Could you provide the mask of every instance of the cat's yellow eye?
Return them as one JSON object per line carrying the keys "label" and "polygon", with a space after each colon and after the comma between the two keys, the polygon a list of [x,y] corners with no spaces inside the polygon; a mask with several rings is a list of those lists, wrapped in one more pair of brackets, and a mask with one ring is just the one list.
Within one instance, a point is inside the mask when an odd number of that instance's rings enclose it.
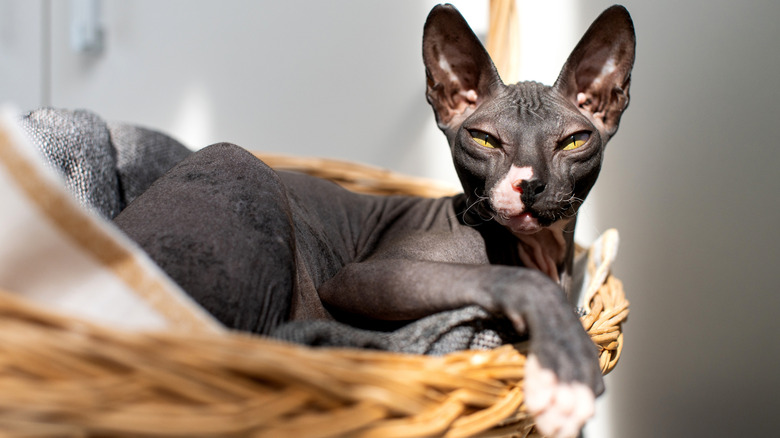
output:
{"label": "cat's yellow eye", "polygon": [[489,148],[498,148],[499,144],[498,140],[489,134],[484,132],[475,130],[468,131],[469,132],[473,140],[478,144],[484,147]]}
{"label": "cat's yellow eye", "polygon": [[576,149],[583,145],[588,141],[590,134],[586,132],[581,132],[572,135],[568,137],[561,143],[562,147],[562,150],[571,150]]}

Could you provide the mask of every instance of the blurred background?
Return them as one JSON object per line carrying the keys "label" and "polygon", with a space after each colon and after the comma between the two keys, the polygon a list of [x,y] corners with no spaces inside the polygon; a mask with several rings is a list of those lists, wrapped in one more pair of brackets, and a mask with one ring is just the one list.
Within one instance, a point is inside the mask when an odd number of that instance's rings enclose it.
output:
{"label": "blurred background", "polygon": [[[630,106],[608,148],[602,175],[581,214],[577,238],[584,245],[608,228],[619,228],[622,247],[614,273],[623,280],[632,305],[621,363],[607,378],[607,395],[600,400],[597,418],[586,429],[587,437],[696,437],[775,436],[780,434],[780,341],[780,295],[777,284],[780,207],[778,124],[780,120],[780,1],[742,1],[624,1],[636,25],[638,43]],[[434,0],[365,1],[361,0],[302,1],[0,0],[0,100],[25,111],[41,106],[90,109],[108,120],[131,122],[166,132],[194,149],[224,140],[257,150],[348,159],[457,183],[444,138],[437,130],[425,98],[421,46],[422,26]],[[568,54],[592,20],[612,2],[563,0],[542,2],[518,1],[520,78],[552,84]],[[488,0],[453,1],[481,37],[488,25]]]}

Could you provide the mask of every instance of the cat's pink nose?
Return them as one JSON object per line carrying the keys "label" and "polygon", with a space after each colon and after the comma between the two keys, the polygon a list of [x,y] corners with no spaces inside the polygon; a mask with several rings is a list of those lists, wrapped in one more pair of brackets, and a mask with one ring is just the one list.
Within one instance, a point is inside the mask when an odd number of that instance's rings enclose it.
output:
{"label": "cat's pink nose", "polygon": [[523,190],[522,186],[523,184],[523,180],[521,179],[512,183],[512,188],[517,192],[520,194],[523,194]]}

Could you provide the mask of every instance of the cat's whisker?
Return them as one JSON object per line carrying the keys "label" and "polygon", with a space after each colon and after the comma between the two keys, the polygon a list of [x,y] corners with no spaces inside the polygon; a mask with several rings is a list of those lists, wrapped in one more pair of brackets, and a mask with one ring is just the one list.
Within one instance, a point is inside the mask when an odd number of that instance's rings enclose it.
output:
{"label": "cat's whisker", "polygon": [[526,108],[527,111],[541,120],[545,120],[546,119],[529,108]]}
{"label": "cat's whisker", "polygon": [[463,212],[461,213],[463,217],[464,225],[468,226],[473,227],[480,225],[480,223],[469,223],[467,219],[467,214],[473,207],[475,212],[476,216],[484,222],[488,222],[494,219],[496,215],[492,215],[489,217],[484,217],[481,210],[474,208],[481,203],[490,199],[486,196],[480,195],[475,188],[474,193],[476,200],[467,206]]}

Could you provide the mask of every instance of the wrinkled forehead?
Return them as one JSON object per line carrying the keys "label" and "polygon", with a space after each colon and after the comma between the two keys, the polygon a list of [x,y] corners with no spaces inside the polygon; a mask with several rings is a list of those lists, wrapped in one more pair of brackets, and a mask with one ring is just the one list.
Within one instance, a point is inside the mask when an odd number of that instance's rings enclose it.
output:
{"label": "wrinkled forehead", "polygon": [[[536,82],[521,82],[519,83],[505,86],[500,95],[492,103],[493,108],[489,110],[494,121],[498,122],[498,127],[515,126],[511,124],[505,125],[510,119],[522,122],[526,130],[539,130],[547,132],[562,131],[572,117],[579,117],[579,111],[553,87]],[[564,107],[573,111],[561,111]]]}
{"label": "wrinkled forehead", "polygon": [[571,104],[560,94],[556,88],[536,82],[518,82],[518,83],[506,86],[504,94],[501,99],[509,110],[515,109],[516,113],[522,116],[530,116],[545,120],[556,119],[561,112],[561,106],[567,106]]}

